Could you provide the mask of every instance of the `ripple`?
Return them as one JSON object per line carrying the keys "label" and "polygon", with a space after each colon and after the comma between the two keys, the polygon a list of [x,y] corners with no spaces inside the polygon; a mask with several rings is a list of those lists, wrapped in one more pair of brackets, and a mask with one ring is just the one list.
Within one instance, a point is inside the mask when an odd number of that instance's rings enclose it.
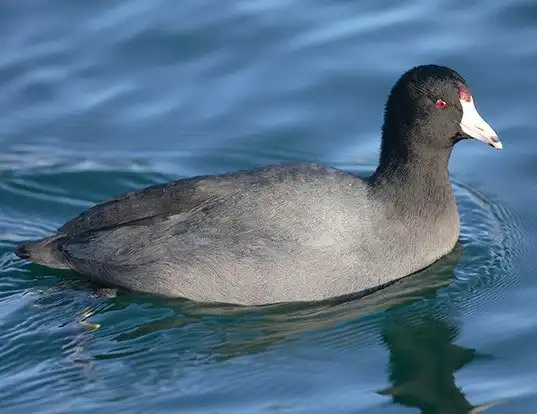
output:
{"label": "ripple", "polygon": [[[523,231],[524,227],[520,221],[515,210],[508,205],[483,192],[456,182],[455,186],[461,218],[461,231],[460,240],[464,247],[465,253],[461,260],[456,273],[457,280],[454,287],[459,295],[457,299],[465,313],[466,317],[476,317],[478,313],[483,311],[482,307],[474,305],[480,302],[492,303],[504,299],[507,290],[519,282],[515,262],[527,247],[528,235]],[[463,290],[466,294],[460,295]]]}

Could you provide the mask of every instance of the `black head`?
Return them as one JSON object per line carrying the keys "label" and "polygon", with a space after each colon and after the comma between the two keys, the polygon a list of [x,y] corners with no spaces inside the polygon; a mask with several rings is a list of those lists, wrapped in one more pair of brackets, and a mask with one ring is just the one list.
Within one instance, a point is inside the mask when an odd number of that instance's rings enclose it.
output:
{"label": "black head", "polygon": [[415,153],[449,150],[460,140],[466,138],[476,138],[498,149],[503,146],[492,129],[481,117],[475,107],[473,98],[468,85],[458,73],[447,67],[435,65],[426,65],[416,67],[403,74],[393,87],[386,104],[385,117],[383,129],[382,152],[386,156],[393,152],[403,157]]}

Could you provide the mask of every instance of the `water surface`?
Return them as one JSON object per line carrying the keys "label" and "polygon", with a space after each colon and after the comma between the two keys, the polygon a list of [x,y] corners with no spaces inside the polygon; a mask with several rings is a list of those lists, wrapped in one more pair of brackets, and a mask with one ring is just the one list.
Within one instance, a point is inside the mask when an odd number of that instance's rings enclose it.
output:
{"label": "water surface", "polygon": [[[492,413],[531,412],[537,401],[536,352],[537,328],[535,235],[537,231],[537,148],[535,144],[537,74],[537,5],[528,0],[377,2],[302,0],[185,0],[177,3],[153,0],[106,1],[7,0],[0,5],[0,305],[0,409],[3,413],[26,412],[76,413],[113,412],[264,413],[466,413],[479,406]],[[461,242],[453,253],[418,275],[363,300],[305,306],[289,305],[256,309],[213,306],[132,294],[109,297],[72,273],[47,269],[18,260],[11,251],[18,242],[50,234],[57,226],[94,203],[125,191],[175,178],[225,171],[284,161],[316,161],[368,175],[375,167],[383,106],[390,86],[405,69],[423,63],[447,64],[459,71],[471,85],[479,110],[501,137],[505,148],[499,153],[476,141],[458,144],[450,164],[462,220]]]}

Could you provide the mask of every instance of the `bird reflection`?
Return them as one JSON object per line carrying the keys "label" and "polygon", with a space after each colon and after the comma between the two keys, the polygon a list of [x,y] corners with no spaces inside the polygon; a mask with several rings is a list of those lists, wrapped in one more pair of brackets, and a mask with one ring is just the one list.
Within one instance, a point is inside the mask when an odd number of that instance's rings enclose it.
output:
{"label": "bird reflection", "polygon": [[382,335],[384,341],[390,352],[389,366],[391,386],[379,393],[392,396],[393,402],[403,405],[420,409],[423,414],[463,414],[483,412],[489,405],[474,406],[470,403],[455,382],[454,373],[471,362],[476,356],[476,350],[459,346],[453,343],[458,335],[458,328],[449,322],[438,319],[430,314],[427,314],[407,322],[397,318],[391,321],[384,327]]}

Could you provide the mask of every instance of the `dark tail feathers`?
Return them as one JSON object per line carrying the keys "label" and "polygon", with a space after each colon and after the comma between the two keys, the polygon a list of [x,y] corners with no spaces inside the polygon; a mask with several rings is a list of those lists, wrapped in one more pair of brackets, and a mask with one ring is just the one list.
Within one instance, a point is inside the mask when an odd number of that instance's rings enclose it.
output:
{"label": "dark tail feathers", "polygon": [[61,245],[65,239],[65,235],[57,235],[39,240],[18,245],[15,249],[15,253],[18,257],[49,267],[63,269],[70,269],[61,250]]}
{"label": "dark tail feathers", "polygon": [[24,259],[29,259],[31,255],[30,254],[28,247],[29,243],[24,243],[26,244],[21,244],[16,247],[15,249],[15,253],[19,258]]}

